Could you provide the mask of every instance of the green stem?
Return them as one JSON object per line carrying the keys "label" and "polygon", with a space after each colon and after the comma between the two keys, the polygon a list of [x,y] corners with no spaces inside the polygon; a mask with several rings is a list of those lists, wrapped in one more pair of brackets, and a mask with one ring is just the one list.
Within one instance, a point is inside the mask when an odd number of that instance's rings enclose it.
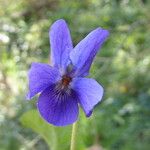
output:
{"label": "green stem", "polygon": [[70,150],[76,150],[76,143],[77,129],[78,125],[77,122],[75,122],[72,127],[72,131],[71,140]]}

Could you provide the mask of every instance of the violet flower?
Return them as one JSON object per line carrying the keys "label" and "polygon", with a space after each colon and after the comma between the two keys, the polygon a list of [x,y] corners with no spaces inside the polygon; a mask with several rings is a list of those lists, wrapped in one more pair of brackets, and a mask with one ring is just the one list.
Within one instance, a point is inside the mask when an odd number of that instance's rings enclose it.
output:
{"label": "violet flower", "polygon": [[93,60],[96,54],[108,36],[110,32],[101,28],[97,28],[90,33],[81,41],[73,49],[73,46],[69,30],[67,25],[64,20],[60,19],[55,22],[51,27],[49,32],[51,48],[51,65],[42,63],[32,63],[31,69],[29,71],[29,88],[28,99],[31,99],[35,95],[40,92],[41,92],[37,103],[37,107],[41,116],[49,123],[58,126],[63,126],[68,125],[73,123],[77,120],[79,111],[79,103],[88,118],[91,115],[94,107],[97,103],[101,101],[103,94],[103,89],[101,85],[95,80],[90,78],[84,78],[89,74],[89,70]]}

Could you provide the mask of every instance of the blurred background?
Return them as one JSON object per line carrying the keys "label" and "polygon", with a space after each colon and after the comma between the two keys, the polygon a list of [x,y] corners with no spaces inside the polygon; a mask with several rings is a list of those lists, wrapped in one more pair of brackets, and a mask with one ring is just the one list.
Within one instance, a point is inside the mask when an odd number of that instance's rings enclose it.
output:
{"label": "blurred background", "polygon": [[96,78],[97,81],[102,84],[105,90],[105,94],[101,103],[95,108],[92,118],[86,119],[81,111],[78,133],[78,150],[150,150],[150,57],[150,0],[0,0],[0,150],[69,150],[70,134],[71,127],[57,128],[47,124],[40,117],[36,110],[36,97],[31,101],[25,101],[25,96],[27,92],[27,72],[32,62],[43,62],[48,63],[49,55],[49,44],[48,31],[51,24],[57,19],[62,18],[66,20],[70,28],[74,46],[92,30],[99,26],[110,30],[111,33],[109,38],[102,48],[100,53],[97,56],[93,64],[90,77]]}

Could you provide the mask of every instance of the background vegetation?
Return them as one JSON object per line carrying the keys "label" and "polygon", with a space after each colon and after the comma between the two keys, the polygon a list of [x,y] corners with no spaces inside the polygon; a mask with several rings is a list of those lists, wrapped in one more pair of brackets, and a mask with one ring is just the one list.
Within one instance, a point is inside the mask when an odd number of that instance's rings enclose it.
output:
{"label": "background vegetation", "polygon": [[49,58],[49,44],[48,31],[51,24],[56,20],[63,17],[68,23],[71,30],[72,37],[75,45],[88,33],[95,28],[99,26],[110,30],[110,37],[103,47],[101,51],[98,55],[91,69],[91,76],[95,78],[102,84],[105,89],[105,95],[101,104],[97,106],[92,117],[87,120],[81,112],[78,134],[78,150],[82,150],[86,149],[93,150],[101,149],[110,150],[150,150],[150,57],[150,17],[149,13],[150,7],[150,0],[57,0],[1,0],[0,3],[0,150],[66,150],[68,149],[70,141],[70,127],[60,128],[56,128],[46,124],[39,116],[36,110],[36,97],[32,102],[25,101],[25,95],[27,91],[27,70],[32,62],[43,62],[47,63]]}

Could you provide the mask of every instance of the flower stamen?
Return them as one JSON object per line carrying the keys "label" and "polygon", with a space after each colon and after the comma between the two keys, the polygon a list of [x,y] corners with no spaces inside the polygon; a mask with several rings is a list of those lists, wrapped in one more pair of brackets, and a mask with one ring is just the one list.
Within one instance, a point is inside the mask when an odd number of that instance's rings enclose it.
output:
{"label": "flower stamen", "polygon": [[65,87],[69,85],[69,84],[72,80],[72,78],[68,76],[65,75],[63,76],[61,81],[63,86],[65,86]]}

